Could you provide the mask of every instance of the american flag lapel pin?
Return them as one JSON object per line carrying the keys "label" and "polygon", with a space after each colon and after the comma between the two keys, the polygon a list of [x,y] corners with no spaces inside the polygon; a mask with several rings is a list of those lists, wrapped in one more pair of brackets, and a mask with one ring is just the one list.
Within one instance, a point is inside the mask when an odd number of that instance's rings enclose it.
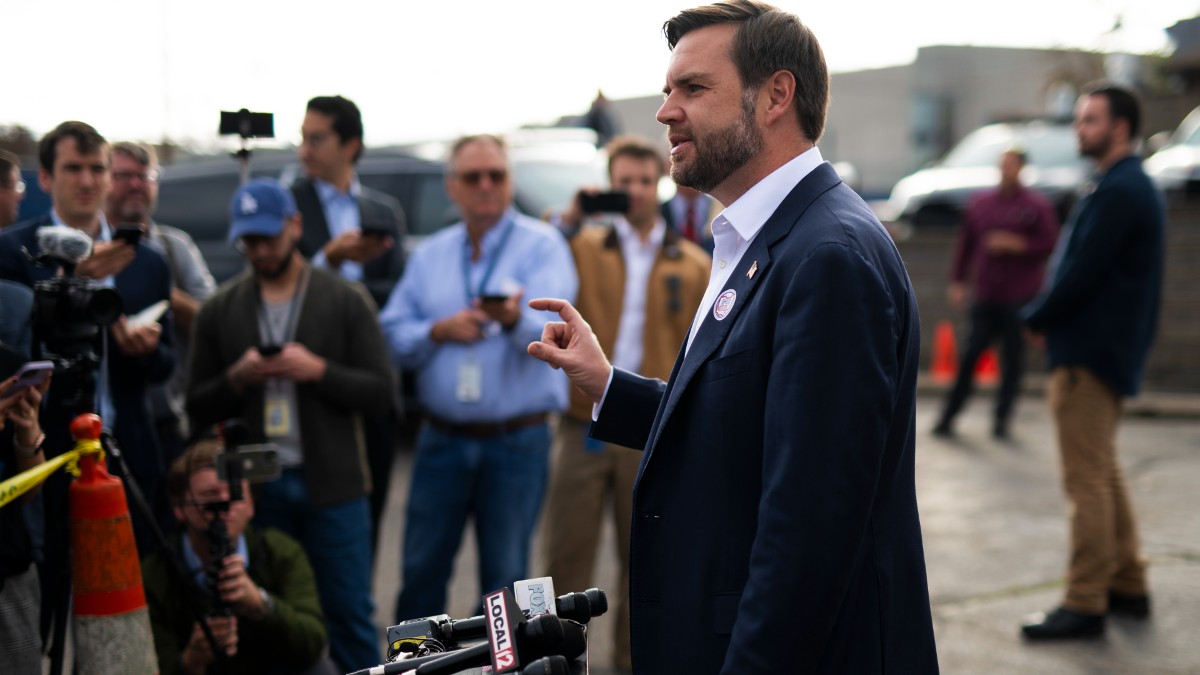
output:
{"label": "american flag lapel pin", "polygon": [[754,261],[751,266],[746,275],[748,279],[752,279],[758,268],[757,261]]}

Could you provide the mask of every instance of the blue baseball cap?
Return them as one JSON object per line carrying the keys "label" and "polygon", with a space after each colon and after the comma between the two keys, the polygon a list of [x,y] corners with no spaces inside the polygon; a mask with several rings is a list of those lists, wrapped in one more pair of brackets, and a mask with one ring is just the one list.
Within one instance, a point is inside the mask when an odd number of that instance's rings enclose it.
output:
{"label": "blue baseball cap", "polygon": [[282,233],[286,221],[296,214],[297,208],[291,192],[273,179],[258,178],[241,185],[234,194],[230,204],[231,220],[228,241],[232,242],[244,236],[262,236],[275,237]]}

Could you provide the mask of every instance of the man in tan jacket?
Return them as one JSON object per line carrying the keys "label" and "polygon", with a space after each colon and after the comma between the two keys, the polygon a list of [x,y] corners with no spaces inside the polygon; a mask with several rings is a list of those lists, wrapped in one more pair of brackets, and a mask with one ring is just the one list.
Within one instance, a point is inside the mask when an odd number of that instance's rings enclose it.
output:
{"label": "man in tan jacket", "polygon": [[[663,173],[663,161],[655,144],[635,136],[621,136],[608,143],[610,188],[628,194],[629,207],[609,225],[586,225],[570,241],[579,279],[577,309],[592,326],[607,357],[627,369],[649,377],[667,378],[707,286],[712,258],[697,245],[685,239],[661,219],[656,190]],[[630,671],[628,588],[629,535],[633,487],[642,453],[633,449],[603,443],[587,438],[593,405],[573,388],[570,409],[560,423],[560,451],[553,466],[546,520],[546,560],[557,591],[580,591],[592,585],[593,569],[606,500],[611,498],[621,573],[616,628],[615,667]],[[579,195],[561,218],[573,230],[584,219]]]}

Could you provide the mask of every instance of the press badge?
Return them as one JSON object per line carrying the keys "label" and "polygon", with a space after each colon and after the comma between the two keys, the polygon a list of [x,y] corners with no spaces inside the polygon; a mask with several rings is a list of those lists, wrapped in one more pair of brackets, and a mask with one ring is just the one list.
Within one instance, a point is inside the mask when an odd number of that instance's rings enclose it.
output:
{"label": "press badge", "polygon": [[482,369],[480,363],[472,356],[462,361],[459,366],[456,390],[456,397],[459,402],[466,403],[475,403],[481,399],[482,391]]}
{"label": "press badge", "polygon": [[267,398],[265,402],[264,423],[265,432],[268,437],[280,437],[288,435],[290,431],[290,419],[289,410],[286,399],[281,396],[272,396]]}

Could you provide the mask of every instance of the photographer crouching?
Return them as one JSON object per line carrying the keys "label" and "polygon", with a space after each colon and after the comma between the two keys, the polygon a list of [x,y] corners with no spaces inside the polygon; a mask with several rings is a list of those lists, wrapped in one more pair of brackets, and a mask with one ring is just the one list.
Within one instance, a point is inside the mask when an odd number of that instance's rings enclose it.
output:
{"label": "photographer crouching", "polygon": [[[212,667],[217,660],[192,608],[198,606],[208,611],[205,620],[228,657],[226,673],[299,673],[315,675],[335,672],[327,656],[327,636],[311,565],[299,543],[277,530],[249,527],[255,506],[247,482],[242,480],[241,499],[231,500],[229,484],[218,476],[217,465],[223,458],[219,441],[207,440],[193,445],[171,464],[166,487],[181,529],[169,539],[167,550],[154,553],[143,561],[143,579],[161,674],[218,672]],[[187,578],[181,580],[169,555],[181,562]],[[218,560],[209,553],[212,549],[231,551]],[[189,604],[186,592],[196,601]]]}

